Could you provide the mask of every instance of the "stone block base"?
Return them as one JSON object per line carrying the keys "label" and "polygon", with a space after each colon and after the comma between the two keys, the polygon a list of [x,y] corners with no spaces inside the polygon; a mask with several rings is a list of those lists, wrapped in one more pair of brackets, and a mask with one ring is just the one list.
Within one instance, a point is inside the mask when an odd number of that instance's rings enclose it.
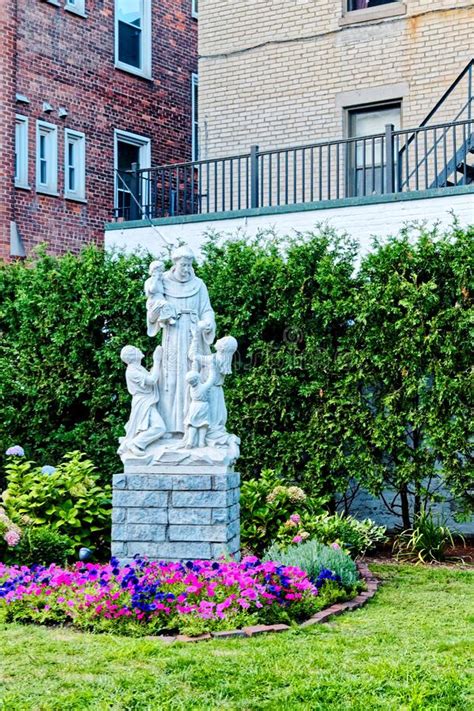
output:
{"label": "stone block base", "polygon": [[152,465],[152,466],[128,466],[123,474],[113,475],[112,554],[123,562],[131,561],[135,555],[144,556],[154,560],[182,560],[197,559],[212,560],[224,555],[238,559],[240,546],[240,475],[227,466],[207,466]]}

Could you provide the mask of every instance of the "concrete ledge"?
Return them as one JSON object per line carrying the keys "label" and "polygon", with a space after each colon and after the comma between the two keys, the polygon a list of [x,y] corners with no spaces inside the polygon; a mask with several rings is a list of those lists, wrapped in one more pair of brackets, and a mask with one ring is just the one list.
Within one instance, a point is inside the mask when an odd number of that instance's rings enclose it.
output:
{"label": "concrete ledge", "polygon": [[[397,203],[423,199],[444,198],[467,194],[474,194],[474,185],[466,185],[407,192],[384,195],[374,195],[363,197],[353,197],[336,200],[326,200],[314,202],[298,203],[288,205],[256,208],[250,209],[170,217],[148,220],[138,220],[119,223],[106,223],[105,232],[149,227],[150,226],[182,225],[191,223],[214,222],[234,219],[276,215],[303,212],[320,211],[339,208],[378,204]],[[157,471],[163,471],[163,466],[156,466]],[[134,471],[136,467],[129,467],[126,471]],[[154,471],[156,467],[152,466],[149,471]]]}

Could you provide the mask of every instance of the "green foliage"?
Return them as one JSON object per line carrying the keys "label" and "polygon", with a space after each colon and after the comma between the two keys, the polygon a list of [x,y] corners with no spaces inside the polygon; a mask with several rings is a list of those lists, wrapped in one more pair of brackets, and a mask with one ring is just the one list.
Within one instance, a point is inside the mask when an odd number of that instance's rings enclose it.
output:
{"label": "green foliage", "polygon": [[30,461],[24,461],[17,457],[12,458],[5,467],[6,471],[7,487],[2,496],[6,513],[16,523],[33,527],[50,526],[53,530],[70,538],[75,544],[94,548],[99,550],[104,547],[109,537],[110,519],[110,485],[101,484],[94,465],[78,451],[66,453],[62,461],[52,473],[48,474],[43,473],[41,468]]}
{"label": "green foliage", "polygon": [[20,441],[25,450],[44,462],[58,461],[66,451],[80,450],[98,465],[106,482],[117,467],[117,440],[126,421],[129,398],[124,383],[123,365],[119,357],[121,347],[128,341],[143,349],[149,344],[144,326],[143,277],[149,260],[136,256],[106,255],[98,248],[88,247],[78,257],[68,254],[58,258],[41,253],[34,260],[0,265],[0,446],[2,454],[14,440]]}
{"label": "green foliage", "polygon": [[[207,282],[221,335],[232,333],[240,342],[233,375],[225,381],[230,430],[242,437],[242,455],[238,465],[244,480],[258,477],[263,468],[281,473],[284,482],[299,485],[312,497],[341,495],[353,479],[377,495],[390,486],[399,494],[395,509],[407,528],[413,516],[408,504],[413,494],[415,513],[438,497],[438,484],[445,484],[461,510],[472,511],[472,406],[470,330],[472,326],[473,227],[462,230],[455,224],[446,232],[414,228],[377,243],[356,269],[357,259],[355,244],[324,226],[312,233],[279,240],[267,233],[251,240],[236,238],[225,243],[211,237],[204,248],[205,259],[196,271]],[[78,257],[68,255],[58,258],[43,254],[31,262],[0,265],[0,452],[16,441],[43,461],[55,461],[67,450],[81,450],[100,467],[101,476],[108,482],[118,463],[116,448],[131,406],[119,354],[122,345],[132,342],[150,356],[157,342],[146,337],[143,283],[150,257],[106,254],[91,246]]]}
{"label": "green foliage", "polygon": [[348,549],[353,556],[363,555],[378,544],[386,541],[385,531],[387,527],[377,525],[370,518],[360,521],[352,516],[337,513],[332,515],[327,513],[318,517],[305,527],[309,529],[312,537],[324,544],[338,543],[342,547]]}
{"label": "green foliage", "polygon": [[327,569],[339,576],[344,587],[350,588],[357,584],[359,577],[356,565],[349,555],[339,549],[332,548],[324,545],[315,540],[309,540],[300,544],[284,549],[274,544],[267,550],[263,559],[276,561],[283,565],[299,567],[307,572],[310,578],[316,579],[322,569]]}
{"label": "green foliage", "polygon": [[445,561],[446,548],[454,546],[454,535],[447,526],[435,519],[432,513],[423,511],[415,517],[413,527],[400,533],[395,540],[393,548],[397,558],[411,560],[417,563],[427,563]]}
{"label": "green foliage", "polygon": [[285,523],[291,515],[307,513],[313,515],[320,512],[325,500],[321,498],[310,497],[298,486],[285,486],[282,479],[271,470],[264,470],[259,479],[251,479],[242,483],[241,492],[241,545],[256,555],[261,555],[272,541],[285,537]]}
{"label": "green foliage", "polygon": [[472,435],[472,357],[471,342],[473,318],[472,306],[474,253],[473,248],[474,226],[462,231],[455,223],[448,232],[441,234],[436,230],[421,229],[416,237],[407,229],[384,243],[376,240],[373,250],[362,261],[354,305],[355,323],[348,333],[344,357],[347,363],[344,391],[346,399],[357,393],[359,424],[358,430],[352,429],[351,450],[359,452],[362,465],[356,479],[377,495],[389,486],[400,494],[393,511],[402,516],[404,528],[410,527],[412,513],[408,503],[413,496],[415,515],[439,497],[436,491],[444,483],[461,507],[472,512],[473,498]]}
{"label": "green foliage", "polygon": [[48,565],[55,563],[59,565],[65,565],[68,558],[74,554],[74,548],[71,539],[67,536],[61,534],[55,529],[49,526],[28,526],[23,530],[21,541],[10,556],[10,558],[14,558],[17,564],[30,566],[35,564]]}

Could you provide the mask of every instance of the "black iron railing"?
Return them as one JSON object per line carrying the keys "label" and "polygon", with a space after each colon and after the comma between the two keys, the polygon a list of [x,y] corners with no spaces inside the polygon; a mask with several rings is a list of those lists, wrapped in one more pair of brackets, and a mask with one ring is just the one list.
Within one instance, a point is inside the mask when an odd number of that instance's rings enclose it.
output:
{"label": "black iron railing", "polygon": [[266,151],[261,151],[254,145],[248,154],[165,166],[150,169],[126,171],[117,175],[122,203],[117,206],[114,217],[126,220],[227,212],[255,208],[338,200],[349,197],[361,197],[466,184],[472,182],[472,159],[474,151],[474,117],[465,120],[398,130],[388,124],[383,133]]}

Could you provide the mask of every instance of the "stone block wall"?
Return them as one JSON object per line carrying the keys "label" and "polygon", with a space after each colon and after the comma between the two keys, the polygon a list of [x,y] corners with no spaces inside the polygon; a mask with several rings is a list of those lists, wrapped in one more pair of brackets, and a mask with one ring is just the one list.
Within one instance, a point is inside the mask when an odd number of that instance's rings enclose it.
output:
{"label": "stone block wall", "polygon": [[114,475],[113,482],[112,554],[123,561],[130,561],[136,554],[158,560],[203,559],[215,559],[222,555],[238,556],[240,545],[240,487],[240,475],[226,467],[198,466],[152,466],[128,468],[123,474]]}

